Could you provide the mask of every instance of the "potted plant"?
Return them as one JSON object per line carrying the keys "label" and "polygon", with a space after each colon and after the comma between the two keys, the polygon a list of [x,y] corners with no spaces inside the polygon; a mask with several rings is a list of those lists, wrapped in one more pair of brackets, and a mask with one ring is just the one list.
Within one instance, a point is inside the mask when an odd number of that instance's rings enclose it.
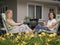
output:
{"label": "potted plant", "polygon": [[25,17],[25,22],[28,23],[29,23],[31,18],[28,16]]}

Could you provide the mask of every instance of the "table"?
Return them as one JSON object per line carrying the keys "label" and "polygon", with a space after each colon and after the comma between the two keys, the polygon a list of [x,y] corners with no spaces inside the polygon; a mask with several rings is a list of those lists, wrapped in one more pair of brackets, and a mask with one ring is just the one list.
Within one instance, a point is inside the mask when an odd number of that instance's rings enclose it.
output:
{"label": "table", "polygon": [[26,24],[33,30],[36,26],[38,23],[38,19],[30,19],[30,22],[26,23],[28,22],[24,22],[24,24]]}

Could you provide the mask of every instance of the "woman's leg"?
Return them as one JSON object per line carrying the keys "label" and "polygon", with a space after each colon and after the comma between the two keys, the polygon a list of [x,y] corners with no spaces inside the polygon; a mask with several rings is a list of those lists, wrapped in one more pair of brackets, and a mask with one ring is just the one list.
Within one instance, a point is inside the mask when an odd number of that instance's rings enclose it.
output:
{"label": "woman's leg", "polygon": [[13,27],[13,29],[8,32],[14,33],[16,33],[20,32],[19,29],[20,29],[19,26],[15,26],[17,27]]}
{"label": "woman's leg", "polygon": [[39,23],[35,28],[36,33],[37,32],[41,29],[42,30],[50,31],[47,27],[41,26]]}
{"label": "woman's leg", "polygon": [[39,23],[35,28],[35,31],[38,32],[41,28],[42,27]]}
{"label": "woman's leg", "polygon": [[27,26],[29,25],[22,24],[22,25],[14,27],[10,32],[14,33],[23,32],[32,32],[32,30]]}
{"label": "woman's leg", "polygon": [[28,25],[24,24],[22,26],[24,27],[25,31],[33,32],[31,31],[33,30],[29,28]]}

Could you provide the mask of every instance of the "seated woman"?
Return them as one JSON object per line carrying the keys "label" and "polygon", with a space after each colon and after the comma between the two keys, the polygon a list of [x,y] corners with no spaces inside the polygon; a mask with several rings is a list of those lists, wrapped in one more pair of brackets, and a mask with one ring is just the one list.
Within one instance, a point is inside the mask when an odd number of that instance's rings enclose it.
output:
{"label": "seated woman", "polygon": [[49,19],[47,23],[46,22],[42,22],[44,23],[44,26],[42,26],[39,24],[35,27],[35,31],[38,32],[41,28],[43,30],[50,31],[55,29],[55,26],[57,22],[55,18],[56,16],[54,12],[50,12],[49,15]]}
{"label": "seated woman", "polygon": [[9,28],[11,33],[15,33],[22,32],[32,32],[32,31],[27,25],[23,24],[23,21],[22,21],[18,23],[14,22],[12,18],[13,14],[12,10],[7,10],[6,13],[6,24],[7,24]]}

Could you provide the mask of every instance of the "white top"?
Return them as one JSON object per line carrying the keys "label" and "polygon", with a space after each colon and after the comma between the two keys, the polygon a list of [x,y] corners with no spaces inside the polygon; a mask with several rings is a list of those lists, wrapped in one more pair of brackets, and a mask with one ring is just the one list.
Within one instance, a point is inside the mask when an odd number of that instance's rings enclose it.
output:
{"label": "white top", "polygon": [[[47,27],[51,26],[53,22],[56,23],[57,23],[56,19],[51,19],[53,20],[48,20]],[[49,30],[54,30],[55,27],[54,27]]]}

